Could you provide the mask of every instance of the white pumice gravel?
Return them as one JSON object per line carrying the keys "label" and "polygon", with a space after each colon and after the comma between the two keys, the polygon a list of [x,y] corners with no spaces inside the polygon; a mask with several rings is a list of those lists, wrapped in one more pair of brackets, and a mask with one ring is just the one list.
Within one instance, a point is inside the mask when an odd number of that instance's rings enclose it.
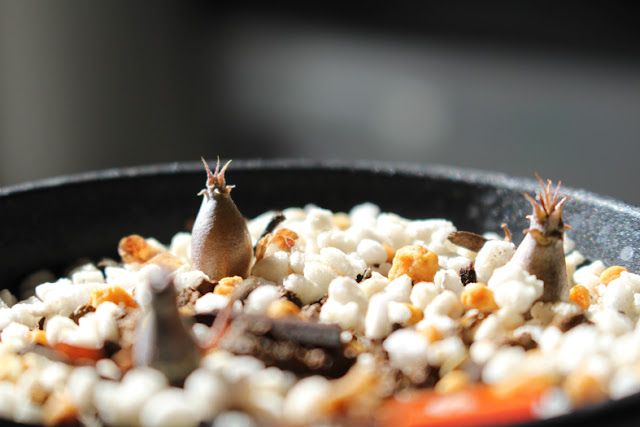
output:
{"label": "white pumice gravel", "polygon": [[[106,425],[138,426],[257,425],[333,425],[334,418],[344,408],[375,406],[390,391],[388,377],[405,375],[403,384],[463,373],[470,379],[496,388],[519,378],[556,378],[555,382],[536,402],[534,412],[541,417],[555,416],[585,403],[564,379],[585,377],[600,384],[605,397],[617,399],[640,391],[640,275],[621,269],[613,279],[603,279],[607,265],[597,260],[587,262],[568,236],[564,242],[568,280],[577,295],[563,302],[540,302],[544,283],[511,261],[517,247],[497,233],[485,233],[486,243],[477,253],[455,245],[446,238],[457,227],[447,219],[406,219],[365,202],[342,214],[315,205],[284,209],[285,220],[273,230],[289,229],[298,236],[291,247],[270,243],[251,270],[254,287],[232,306],[232,316],[290,314],[316,322],[339,325],[341,345],[355,354],[371,351],[368,369],[356,370],[357,364],[347,372],[348,382],[315,374],[302,376],[247,354],[235,354],[220,348],[204,351],[198,367],[186,377],[183,387],[173,387],[159,370],[137,366],[122,367],[116,346],[124,337],[127,316],[150,310],[150,281],[162,268],[152,262],[98,266],[88,263],[73,270],[70,275],[35,286],[35,295],[20,302],[7,290],[0,291],[0,418],[37,423],[52,415],[43,403],[49,396],[61,394],[82,420],[95,419]],[[233,294],[216,290],[202,294],[197,291],[209,278],[191,266],[191,235],[180,231],[166,246],[152,238],[144,239],[150,248],[175,262],[172,275],[186,315],[202,315],[226,309]],[[114,357],[97,360],[84,366],[66,364],[50,355],[61,349],[96,351],[111,346]],[[433,276],[423,279],[424,259],[393,259],[399,248],[418,244],[438,256]],[[254,246],[275,212],[267,212],[246,223]],[[106,287],[131,300],[134,308],[118,300],[96,301],[96,291]],[[208,345],[211,330],[203,323],[187,323],[201,345]],[[459,272],[471,266],[482,286],[466,288]],[[460,394],[451,394],[446,402],[460,405]],[[430,404],[429,411],[441,411],[444,400]],[[402,271],[389,279],[391,268]],[[43,354],[29,352],[35,345]]]}

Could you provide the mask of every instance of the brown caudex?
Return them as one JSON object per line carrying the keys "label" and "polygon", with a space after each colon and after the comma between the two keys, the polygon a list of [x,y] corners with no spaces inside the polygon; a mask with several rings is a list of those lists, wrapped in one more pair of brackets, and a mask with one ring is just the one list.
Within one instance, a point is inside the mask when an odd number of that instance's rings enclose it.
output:
{"label": "brown caudex", "polygon": [[192,262],[194,267],[204,272],[210,280],[216,282],[225,277],[234,276],[248,277],[253,254],[250,237],[244,218],[236,206],[230,195],[230,191],[234,186],[226,185],[224,174],[229,162],[220,170],[219,158],[214,174],[210,170],[202,158],[207,174],[206,188],[198,194],[204,197],[192,230]]}

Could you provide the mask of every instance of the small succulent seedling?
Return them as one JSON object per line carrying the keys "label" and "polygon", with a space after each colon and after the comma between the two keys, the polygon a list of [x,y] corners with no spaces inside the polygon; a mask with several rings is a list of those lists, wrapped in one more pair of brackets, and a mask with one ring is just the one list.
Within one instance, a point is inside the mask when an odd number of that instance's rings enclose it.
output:
{"label": "small succulent seedling", "polygon": [[219,159],[214,174],[210,170],[202,158],[207,174],[206,188],[198,194],[204,197],[192,230],[192,261],[194,268],[202,271],[208,276],[210,280],[216,282],[225,277],[236,276],[247,278],[249,274],[253,253],[250,236],[244,218],[236,206],[230,195],[231,190],[234,186],[226,185],[224,174],[230,162],[226,163],[221,170]]}
{"label": "small succulent seedling", "polygon": [[536,175],[542,188],[537,200],[524,192],[523,194],[533,208],[533,214],[526,217],[530,220],[529,228],[524,230],[525,237],[517,249],[511,261],[517,263],[524,269],[544,282],[544,291],[541,300],[546,302],[569,301],[569,286],[563,242],[565,230],[571,227],[564,224],[562,217],[562,207],[568,197],[559,200],[560,181],[552,193],[552,181],[548,179],[546,186],[540,177]]}

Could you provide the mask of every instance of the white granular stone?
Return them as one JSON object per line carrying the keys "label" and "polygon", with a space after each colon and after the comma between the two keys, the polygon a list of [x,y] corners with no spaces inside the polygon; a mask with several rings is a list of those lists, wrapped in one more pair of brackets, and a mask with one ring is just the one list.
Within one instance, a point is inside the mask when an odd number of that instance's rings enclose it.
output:
{"label": "white granular stone", "polygon": [[631,320],[623,314],[613,309],[604,309],[593,314],[590,318],[591,321],[595,323],[595,327],[601,332],[615,336],[621,335],[629,331],[633,328],[633,324]]}
{"label": "white granular stone", "polygon": [[326,294],[326,290],[322,287],[299,274],[294,273],[286,277],[283,282],[283,285],[286,290],[294,293],[303,304],[309,304],[319,300]]}
{"label": "white granular stone", "polygon": [[249,415],[243,412],[237,411],[229,411],[221,414],[216,418],[212,424],[212,427],[259,427],[259,424]]}
{"label": "white granular stone", "polygon": [[98,374],[103,378],[113,380],[115,381],[120,380],[122,375],[120,370],[113,360],[109,359],[100,359],[96,364],[95,369]]}
{"label": "white granular stone", "polygon": [[3,328],[0,334],[0,340],[5,343],[10,341],[14,341],[18,345],[26,345],[29,341],[29,327],[19,323],[11,322],[7,326]]}
{"label": "white granular stone", "polygon": [[364,320],[367,309],[368,301],[366,295],[355,280],[347,277],[340,277],[333,280],[329,286],[328,293],[328,299],[323,305],[320,314],[320,321],[330,323],[337,323],[342,329],[362,331],[364,327]]}
{"label": "white granular stone", "polygon": [[543,393],[538,402],[534,405],[533,410],[534,414],[540,418],[543,419],[560,416],[568,413],[571,409],[571,403],[563,391],[558,387],[554,387]]}
{"label": "white granular stone", "polygon": [[601,283],[600,278],[601,273],[606,269],[605,265],[599,260],[590,264],[577,269],[573,275],[573,282],[584,286],[588,288],[590,292],[593,290],[596,285]]}
{"label": "white granular stone", "polygon": [[542,296],[543,290],[543,282],[524,270],[517,263],[509,263],[495,270],[488,283],[488,287],[494,292],[494,297],[496,304],[500,307],[504,307],[508,306],[519,313],[524,313],[529,310],[534,302]]}
{"label": "white granular stone", "polygon": [[616,279],[609,283],[603,295],[603,302],[604,307],[624,313],[628,315],[634,314],[634,305],[633,290],[624,278],[622,280]]}
{"label": "white granular stone", "polygon": [[398,302],[409,302],[412,289],[412,282],[410,277],[405,274],[391,281],[385,288],[385,292],[391,300]]}
{"label": "white granular stone", "polygon": [[418,371],[426,367],[428,360],[427,349],[429,344],[423,335],[411,330],[401,329],[390,334],[383,342],[383,346],[389,355],[391,365],[401,370],[407,374]]}
{"label": "white granular stone", "polygon": [[105,282],[105,278],[102,272],[92,264],[86,264],[73,272],[71,276],[71,281],[75,284],[100,284]]}
{"label": "white granular stone", "polygon": [[376,205],[372,203],[365,203],[354,206],[349,213],[350,219],[353,224],[359,224],[363,226],[374,226],[376,219],[380,213],[380,208]]}
{"label": "white granular stone", "polygon": [[311,260],[312,256],[304,252],[302,252],[296,249],[297,247],[295,244],[290,254],[289,260],[290,266],[294,273],[301,275],[305,274],[304,273],[304,268],[307,262]]}
{"label": "white granular stone", "polygon": [[513,375],[516,375],[522,371],[524,365],[523,361],[525,357],[525,352],[522,347],[514,346],[512,347],[502,347],[488,360],[482,372],[482,380],[489,384],[495,384]]}
{"label": "white granular stone", "polygon": [[365,335],[370,338],[377,339],[382,339],[391,333],[392,325],[388,317],[388,304],[391,300],[388,294],[383,292],[373,295],[369,301],[368,307],[365,319]]}
{"label": "white granular stone", "polygon": [[411,292],[410,298],[410,302],[421,310],[424,310],[435,298],[440,292],[440,291],[433,282],[419,282],[414,285]]}
{"label": "white granular stone", "polygon": [[329,247],[321,249],[320,253],[322,262],[330,266],[333,270],[342,275],[354,278],[359,274],[363,273],[367,266],[365,262],[361,258],[359,259],[347,256],[344,252],[336,248]]}
{"label": "white granular stone", "polygon": [[269,285],[264,285],[258,287],[249,294],[245,303],[245,312],[252,314],[265,314],[270,304],[274,301],[282,297],[282,291],[275,286]]}
{"label": "white granular stone", "polygon": [[389,282],[388,278],[379,273],[374,271],[371,276],[371,277],[367,279],[360,283],[360,286],[365,293],[369,300],[374,294],[384,291]]}
{"label": "white granular stone", "polygon": [[412,313],[406,303],[399,303],[394,301],[390,301],[388,305],[388,315],[389,321],[393,324],[405,325],[407,321],[408,322],[412,315]]}
{"label": "white granular stone", "polygon": [[198,270],[193,270],[189,267],[183,264],[174,274],[174,283],[178,291],[184,289],[197,289],[207,278],[205,274]]}
{"label": "white granular stone", "polygon": [[458,336],[451,336],[444,339],[436,341],[430,344],[427,351],[427,359],[430,365],[437,366],[441,366],[447,363],[459,364],[463,361],[467,353],[466,347],[462,341]]}
{"label": "white granular stone", "polygon": [[200,421],[196,413],[192,408],[189,400],[184,391],[179,388],[168,388],[156,394],[147,401],[141,409],[140,418],[142,427],[163,427],[168,425],[178,427],[197,427]]}
{"label": "white granular stone", "polygon": [[109,380],[102,380],[97,383],[94,390],[94,404],[98,411],[99,416],[109,425],[139,425],[140,420],[139,415],[144,404],[154,395],[168,386],[167,379],[161,372],[148,368],[137,368],[128,372],[120,383]]}
{"label": "white granular stone", "polygon": [[207,313],[217,309],[221,309],[225,307],[229,302],[229,297],[225,295],[218,294],[211,292],[205,294],[196,300],[194,307],[196,313]]}
{"label": "white granular stone", "polygon": [[289,273],[289,254],[284,251],[278,251],[264,258],[254,265],[252,272],[253,275],[262,277],[267,280],[271,281],[278,284],[282,284],[283,280]]}
{"label": "white granular stone", "polygon": [[358,255],[369,265],[380,264],[387,260],[387,253],[383,245],[379,242],[375,240],[371,239],[363,239],[358,243],[357,250]]}
{"label": "white granular stone", "polygon": [[448,290],[454,292],[458,297],[464,288],[459,275],[458,271],[452,270],[439,270],[435,275],[434,282],[440,289],[444,290]]}
{"label": "white granular stone", "polygon": [[340,250],[341,252],[348,253],[352,252],[356,250],[356,242],[352,241],[347,235],[344,231],[335,230],[331,231],[325,231],[320,234],[317,239],[317,243],[318,247],[322,248],[326,248],[331,247]]}
{"label": "white granular stone", "polygon": [[317,403],[324,401],[331,391],[331,383],[323,377],[315,375],[301,380],[289,390],[284,401],[283,408],[283,416],[288,422],[293,424],[308,425],[322,418],[326,415],[323,410],[323,406]]}
{"label": "white granular stone", "polygon": [[229,392],[227,383],[218,375],[205,369],[200,368],[191,373],[186,379],[184,385],[184,390],[188,400],[192,402],[191,406],[200,420],[205,420],[211,419],[226,408],[227,408],[230,402]]}
{"label": "white granular stone", "polygon": [[485,243],[478,253],[474,264],[474,268],[476,272],[478,282],[487,283],[496,269],[503,266],[512,258],[515,253],[516,248],[513,243],[499,240],[491,240]]}
{"label": "white granular stone", "polygon": [[177,232],[173,237],[170,244],[169,249],[171,253],[185,261],[189,263],[191,262],[191,243],[192,239],[190,233],[182,232]]}
{"label": "white granular stone", "polygon": [[565,260],[566,262],[566,266],[568,279],[570,284],[576,284],[573,279],[575,271],[577,270],[577,266],[582,264],[585,260],[585,258],[579,251],[574,251],[567,255]]}
{"label": "white granular stone", "polygon": [[87,367],[77,367],[73,369],[68,378],[66,385],[65,392],[73,405],[84,411],[90,411],[93,407],[93,397],[95,384],[99,381],[99,377],[94,367],[85,366]]}
{"label": "white granular stone", "polygon": [[457,333],[459,325],[457,321],[446,315],[439,315],[431,313],[427,316],[416,325],[416,330],[422,330],[428,327],[432,327],[436,329],[441,337],[447,337],[453,335]]}
{"label": "white granular stone", "polygon": [[450,290],[445,290],[440,292],[427,307],[425,311],[426,317],[437,315],[444,315],[453,318],[457,318],[461,316],[464,311],[464,307],[455,293]]}
{"label": "white granular stone", "polygon": [[0,381],[0,417],[2,418],[9,419],[13,418],[14,404],[15,389],[13,384],[9,382],[4,381]]}
{"label": "white granular stone", "polygon": [[474,336],[474,340],[485,340],[498,339],[506,334],[506,331],[498,315],[492,314],[483,320],[477,329]]}
{"label": "white granular stone", "polygon": [[305,265],[303,272],[305,278],[315,283],[318,287],[318,291],[322,291],[322,295],[326,293],[330,282],[341,275],[327,265],[319,262],[311,261]]}
{"label": "white granular stone", "polygon": [[482,366],[495,354],[499,347],[495,341],[491,340],[478,340],[476,339],[471,345],[469,349],[469,353],[472,360],[476,363]]}
{"label": "white granular stone", "polygon": [[612,398],[616,399],[621,398],[640,392],[640,379],[637,370],[630,367],[623,367],[614,374],[609,384],[609,391]]}
{"label": "white granular stone", "polygon": [[624,283],[631,288],[634,293],[640,293],[640,275],[628,272],[629,271],[623,271],[617,279],[613,280],[610,284],[619,281],[622,283]]}

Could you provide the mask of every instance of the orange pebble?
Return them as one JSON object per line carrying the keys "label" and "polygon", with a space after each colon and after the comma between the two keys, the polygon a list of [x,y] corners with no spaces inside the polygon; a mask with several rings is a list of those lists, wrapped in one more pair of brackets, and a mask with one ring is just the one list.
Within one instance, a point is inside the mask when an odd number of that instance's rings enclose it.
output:
{"label": "orange pebble", "polygon": [[123,304],[126,307],[136,308],[138,307],[132,296],[119,286],[98,286],[91,291],[91,297],[90,304],[96,309],[102,302],[111,302],[117,305]]}
{"label": "orange pebble", "polygon": [[392,247],[390,246],[385,243],[383,243],[383,246],[387,254],[387,262],[392,263],[395,256],[396,252],[396,250]]}
{"label": "orange pebble", "polygon": [[41,330],[33,330],[29,332],[29,337],[32,343],[37,344],[45,345],[46,346],[48,344],[45,331]]}
{"label": "orange pebble", "polygon": [[625,268],[620,266],[611,266],[602,272],[600,276],[600,280],[606,285],[607,285],[612,281],[618,278],[623,271],[629,271]]}
{"label": "orange pebble", "polygon": [[118,246],[118,252],[124,262],[129,263],[136,262],[143,263],[148,261],[160,252],[157,249],[149,244],[144,238],[138,235],[131,235],[121,239]]}
{"label": "orange pebble", "polygon": [[430,325],[426,327],[427,328],[417,330],[417,332],[424,336],[430,344],[439,340],[443,338],[442,337],[438,330],[434,327]]}
{"label": "orange pebble", "polygon": [[283,318],[291,316],[297,316],[300,311],[299,307],[291,301],[284,299],[280,299],[274,301],[269,305],[266,313],[268,317],[273,318]]}
{"label": "orange pebble", "polygon": [[414,283],[421,282],[432,282],[439,267],[438,262],[438,256],[423,246],[417,244],[400,248],[394,256],[392,265],[388,277],[390,281],[405,274],[409,275]]}
{"label": "orange pebble", "polygon": [[421,321],[424,317],[424,312],[414,305],[409,303],[403,303],[410,311],[411,312],[411,316],[404,325],[409,326],[416,324]]}
{"label": "orange pebble", "polygon": [[463,290],[461,294],[461,301],[468,310],[475,309],[482,311],[493,311],[499,309],[494,299],[493,291],[485,286],[483,283],[469,283]]}
{"label": "orange pebble", "polygon": [[584,310],[588,309],[590,305],[590,295],[588,290],[585,286],[581,285],[575,285],[570,290],[570,300],[578,305]]}
{"label": "orange pebble", "polygon": [[218,284],[214,288],[212,293],[222,295],[227,295],[231,293],[235,290],[235,287],[243,281],[242,277],[238,276],[232,276],[230,277],[225,277],[219,280]]}

